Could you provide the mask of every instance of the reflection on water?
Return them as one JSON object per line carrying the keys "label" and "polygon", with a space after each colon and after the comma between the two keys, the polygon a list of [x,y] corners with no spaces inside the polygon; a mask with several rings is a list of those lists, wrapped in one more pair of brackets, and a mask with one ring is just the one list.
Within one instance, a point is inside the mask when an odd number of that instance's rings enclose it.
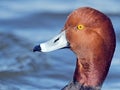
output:
{"label": "reflection on water", "polygon": [[[0,90],[59,90],[64,86],[70,81],[71,81],[73,76],[75,65],[75,59],[76,59],[75,55],[71,51],[67,49],[65,50],[61,50],[48,53],[34,53],[32,52],[33,44],[35,44],[43,41],[49,39],[58,33],[59,33],[63,26],[66,18],[69,12],[74,8],[78,6],[78,1],[74,2],[72,0],[71,1],[71,3],[60,1],[51,0],[56,4],[55,6],[50,2],[47,0],[45,2],[41,2],[41,0],[36,0],[35,2],[31,1],[27,4],[22,1],[14,2],[4,1],[0,1],[0,35]],[[118,8],[117,3],[112,0],[111,1],[106,0],[108,6],[114,4],[115,7],[110,9],[106,7],[106,9],[105,9],[99,5],[101,0],[97,0],[99,1],[96,1],[96,5],[93,3],[87,1],[83,3],[80,4],[81,6],[88,5],[98,8],[102,10],[107,13],[112,20],[115,30],[117,37],[117,46],[116,50],[108,76],[103,86],[103,90],[119,90],[120,88],[120,72],[119,67],[120,63],[119,58],[120,60],[119,52],[120,54],[120,35],[119,37],[120,31],[119,27],[120,25],[120,17],[119,13],[115,13],[120,9],[115,9]],[[51,8],[46,7],[41,4],[46,3],[46,5],[50,5]],[[59,4],[64,6],[62,8],[62,6],[55,8],[55,7],[59,5]],[[69,8],[70,5],[73,5],[73,3],[76,5],[74,6]]]}

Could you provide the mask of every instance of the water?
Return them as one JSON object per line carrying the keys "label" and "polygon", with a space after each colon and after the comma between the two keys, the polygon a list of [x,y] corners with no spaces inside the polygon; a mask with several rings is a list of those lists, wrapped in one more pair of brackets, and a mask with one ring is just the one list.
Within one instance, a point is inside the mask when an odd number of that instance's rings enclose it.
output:
{"label": "water", "polygon": [[[71,11],[81,6],[90,6],[99,10],[107,14],[111,19],[113,23],[115,30],[117,38],[117,45],[115,53],[109,73],[107,78],[105,82],[104,83],[102,90],[120,90],[120,72],[119,67],[120,63],[119,58],[120,60],[119,52],[120,54],[120,35],[119,37],[120,31],[120,9],[119,5],[120,1],[118,0],[105,0],[104,2],[100,0],[92,0],[88,1],[76,0],[59,0],[61,1],[53,0],[28,0],[24,1],[24,0],[19,1],[11,0],[1,0],[0,3],[0,90],[59,90],[64,86],[70,81],[72,80],[72,77],[74,72],[75,64],[75,60],[76,58],[74,54],[69,50],[61,50],[48,53],[33,53],[32,50],[33,46],[41,42],[49,39],[59,33],[63,26],[67,16]],[[68,56],[70,57],[65,57]]]}

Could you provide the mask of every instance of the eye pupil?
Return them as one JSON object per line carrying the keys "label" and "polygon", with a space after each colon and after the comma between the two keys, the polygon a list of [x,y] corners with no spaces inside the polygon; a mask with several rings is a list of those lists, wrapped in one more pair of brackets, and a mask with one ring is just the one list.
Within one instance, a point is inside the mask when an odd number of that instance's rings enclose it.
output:
{"label": "eye pupil", "polygon": [[82,25],[78,25],[77,28],[79,30],[83,30],[84,28],[84,26]]}

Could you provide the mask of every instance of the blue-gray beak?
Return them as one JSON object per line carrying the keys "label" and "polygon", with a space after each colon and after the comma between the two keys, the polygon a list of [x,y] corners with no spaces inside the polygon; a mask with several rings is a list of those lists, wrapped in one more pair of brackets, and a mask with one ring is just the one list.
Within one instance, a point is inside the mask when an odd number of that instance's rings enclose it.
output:
{"label": "blue-gray beak", "polygon": [[38,45],[33,48],[33,52],[37,51],[42,52],[48,52],[53,51],[58,49],[62,49],[63,48],[68,47],[69,44],[68,43],[66,39],[66,35],[65,30],[63,31],[59,34],[50,40],[44,43],[42,43]]}

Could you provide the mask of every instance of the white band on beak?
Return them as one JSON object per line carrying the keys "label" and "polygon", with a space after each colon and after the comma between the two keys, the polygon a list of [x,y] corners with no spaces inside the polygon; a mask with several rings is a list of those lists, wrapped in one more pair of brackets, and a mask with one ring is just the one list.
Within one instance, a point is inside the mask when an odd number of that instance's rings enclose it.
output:
{"label": "white band on beak", "polygon": [[48,52],[56,50],[62,48],[66,47],[68,44],[67,39],[66,41],[66,37],[65,30],[63,31],[59,34],[50,40],[44,43],[42,43],[40,44],[41,50],[41,52]]}

